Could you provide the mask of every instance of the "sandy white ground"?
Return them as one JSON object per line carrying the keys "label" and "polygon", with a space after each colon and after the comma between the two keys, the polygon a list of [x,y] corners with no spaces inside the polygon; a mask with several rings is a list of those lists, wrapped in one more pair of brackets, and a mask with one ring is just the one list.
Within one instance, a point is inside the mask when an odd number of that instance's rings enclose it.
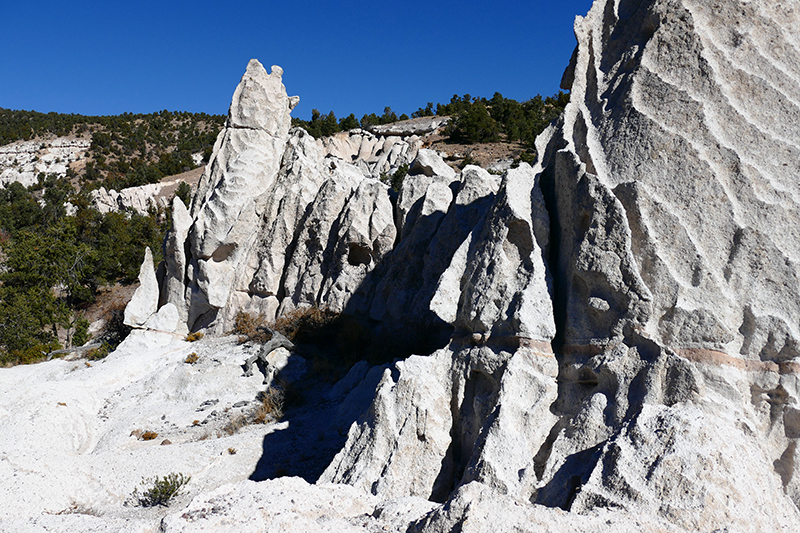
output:
{"label": "sandy white ground", "polygon": [[[247,426],[231,436],[221,429],[225,421],[254,405],[256,395],[264,388],[262,374],[243,378],[242,363],[250,353],[232,337],[189,343],[169,334],[135,331],[121,346],[104,360],[92,362],[55,360],[39,364],[0,370],[0,497],[0,531],[43,531],[61,523],[57,530],[70,531],[70,521],[82,520],[81,531],[92,523],[102,530],[148,531],[166,511],[160,508],[147,510],[124,504],[143,479],[177,472],[192,476],[183,499],[184,506],[194,494],[249,477],[262,453],[263,434],[282,428],[282,424]],[[136,431],[155,431],[159,437],[146,441],[131,434]],[[200,357],[195,365],[183,362],[192,351]],[[56,512],[79,511],[74,518]]]}

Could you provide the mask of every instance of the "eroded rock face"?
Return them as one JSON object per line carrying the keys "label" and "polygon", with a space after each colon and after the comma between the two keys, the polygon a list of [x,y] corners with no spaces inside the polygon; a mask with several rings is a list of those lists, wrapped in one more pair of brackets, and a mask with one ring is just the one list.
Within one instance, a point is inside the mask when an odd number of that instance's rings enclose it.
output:
{"label": "eroded rock face", "polygon": [[[518,501],[591,514],[604,507],[649,515],[691,531],[722,528],[775,530],[800,524],[800,478],[796,460],[800,361],[798,357],[798,190],[800,135],[800,41],[795,36],[800,14],[793,6],[774,1],[706,3],[687,0],[663,2],[597,1],[587,16],[576,21],[577,49],[564,80],[572,98],[564,116],[536,141],[541,158],[527,179],[508,173],[437,281],[431,309],[457,332],[452,344],[423,361],[409,359],[385,374],[372,407],[351,430],[348,442],[321,479],[351,483],[378,495],[450,499],[448,505],[417,524],[418,531],[444,531],[469,523],[471,503],[462,502],[467,491],[482,499],[487,486]],[[414,218],[401,211],[403,233]]]}
{"label": "eroded rock face", "polygon": [[70,163],[84,159],[91,144],[91,139],[64,137],[59,137],[52,139],[47,139],[15,142],[0,147],[0,186],[5,186],[16,181],[27,187],[34,185],[38,182],[38,177],[40,173],[56,175],[60,178],[65,178]]}
{"label": "eroded rock face", "polygon": [[[360,316],[398,333],[413,326],[421,339],[430,331],[446,336],[453,325],[430,309],[441,275],[450,267],[449,279],[462,275],[451,265],[455,251],[484,221],[504,178],[471,166],[458,175],[435,152],[420,149],[419,138],[379,137],[358,129],[316,141],[301,129],[289,130],[289,112],[296,101],[287,97],[277,66],[269,76],[257,61],[252,61],[235,92],[226,126],[220,134],[188,214],[180,205],[173,209],[173,228],[166,240],[166,274],[161,284],[159,306],[172,303],[188,329],[210,328],[214,332],[229,331],[239,310],[269,318],[302,306],[313,305]],[[534,243],[533,222],[547,219],[529,212],[523,216],[521,237],[526,254],[540,265],[534,276],[546,285],[548,279],[542,261],[542,243]],[[380,179],[404,166],[410,173],[398,193],[392,190]],[[529,166],[512,182],[530,193],[534,177]],[[505,270],[519,267],[518,257]],[[449,292],[461,291],[457,280]],[[503,225],[504,214],[495,223]],[[528,305],[527,300],[512,305]]]}
{"label": "eroded rock face", "polygon": [[394,173],[401,165],[407,164],[414,160],[421,146],[422,142],[418,136],[413,136],[402,138],[398,134],[388,133],[378,136],[360,129],[356,129],[346,132],[341,132],[318,140],[326,155],[334,156],[346,162],[355,164],[362,172],[378,179],[382,174]]}
{"label": "eroded rock face", "polygon": [[252,274],[252,267],[244,262],[253,246],[263,212],[269,200],[268,193],[274,187],[290,125],[290,111],[297,101],[288,97],[281,81],[282,70],[275,66],[268,75],[259,62],[254,60],[250,64],[234,94],[225,127],[218,137],[213,153],[201,180],[191,208],[193,223],[189,233],[189,240],[192,259],[191,293],[189,321],[193,322],[204,313],[226,307],[232,290],[240,289],[242,277]]}
{"label": "eroded rock face", "polygon": [[147,215],[150,209],[165,208],[167,204],[166,199],[158,197],[164,185],[160,183],[156,183],[122,189],[118,192],[112,189],[107,191],[104,187],[91,191],[92,204],[101,213],[132,210],[143,215]]}
{"label": "eroded rock face", "polygon": [[431,133],[444,126],[449,122],[450,117],[444,116],[433,116],[429,117],[419,117],[401,121],[390,124],[369,126],[369,130],[376,135],[392,135],[406,137]]}

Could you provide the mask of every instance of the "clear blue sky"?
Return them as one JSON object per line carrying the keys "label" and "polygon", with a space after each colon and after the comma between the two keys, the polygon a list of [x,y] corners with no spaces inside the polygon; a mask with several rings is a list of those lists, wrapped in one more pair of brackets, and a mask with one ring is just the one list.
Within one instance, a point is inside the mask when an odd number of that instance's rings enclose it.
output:
{"label": "clear blue sky", "polygon": [[385,106],[409,114],[427,102],[448,102],[453,94],[491,97],[495,91],[519,100],[555,93],[575,43],[572,27],[575,15],[586,15],[592,0],[532,1],[453,1],[441,0],[394,2],[346,0],[336,2],[204,0],[188,1],[3,1],[0,18],[0,108],[93,115],[150,112],[166,109],[225,114],[233,92],[250,58],[258,58],[267,68],[274,63],[283,67],[287,91],[302,98],[292,116],[309,119],[313,107],[340,117],[352,112],[359,118],[366,112],[382,113]]}

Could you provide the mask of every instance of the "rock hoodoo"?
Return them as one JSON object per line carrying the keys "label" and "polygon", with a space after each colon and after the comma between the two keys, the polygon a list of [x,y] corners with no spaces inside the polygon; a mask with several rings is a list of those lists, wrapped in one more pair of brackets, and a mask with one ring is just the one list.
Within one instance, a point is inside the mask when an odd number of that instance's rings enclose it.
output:
{"label": "rock hoodoo", "polygon": [[[277,66],[268,75],[257,61],[250,61],[189,213],[178,205],[167,245],[166,276],[161,283],[160,304],[172,303],[188,329],[228,330],[238,309],[273,316],[298,306],[315,305],[352,314],[403,334],[420,329],[449,337],[433,354],[412,356],[385,369],[370,409],[351,427],[346,444],[320,480],[351,484],[381,498],[421,497],[449,504],[411,525],[416,531],[448,531],[467,522],[470,496],[496,508],[561,509],[587,515],[650,516],[647,528],[695,530],[779,530],[800,524],[800,460],[795,456],[800,432],[800,295],[798,185],[800,174],[800,10],[774,0],[716,2],[597,0],[587,16],[576,20],[577,47],[563,80],[572,97],[564,115],[537,139],[539,162],[494,175],[474,166],[457,173],[411,138],[379,140],[360,130],[321,143],[290,127],[289,112],[297,100],[287,97]],[[403,165],[412,169],[397,194],[374,176]]]}
{"label": "rock hoodoo", "polygon": [[175,303],[187,328],[196,329],[209,326],[216,331],[226,331],[239,309],[273,318],[279,310],[291,309],[299,305],[321,305],[341,312],[369,273],[394,246],[396,235],[393,208],[387,186],[373,176],[393,171],[414,158],[420,146],[416,139],[378,138],[359,129],[317,142],[302,130],[290,130],[290,111],[299,100],[287,97],[278,66],[269,74],[253,59],[235,93],[225,128],[220,134],[190,210],[175,209],[174,229],[167,238],[167,275],[162,285],[161,303]]}

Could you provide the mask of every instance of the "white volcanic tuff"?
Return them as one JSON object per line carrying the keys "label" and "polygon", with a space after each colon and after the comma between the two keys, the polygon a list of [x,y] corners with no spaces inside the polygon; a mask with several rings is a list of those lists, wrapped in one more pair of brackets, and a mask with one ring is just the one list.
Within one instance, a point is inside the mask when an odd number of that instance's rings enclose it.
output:
{"label": "white volcanic tuff", "polygon": [[142,327],[147,321],[158,309],[159,291],[158,282],[156,278],[152,254],[151,250],[148,246],[145,251],[145,255],[144,260],[140,268],[139,279],[139,286],[134,293],[124,312],[124,324],[134,327]]}
{"label": "white volcanic tuff", "polygon": [[[228,126],[219,137],[191,209],[192,224],[188,234],[188,257],[166,255],[169,263],[160,302],[174,302],[190,329],[212,324],[215,332],[229,329],[238,310],[271,316],[300,305],[319,305],[343,311],[358,290],[362,297],[357,307],[366,314],[373,302],[374,285],[381,277],[370,280],[367,276],[384,258],[399,263],[388,255],[397,240],[396,216],[387,185],[367,176],[402,165],[417,155],[418,141],[375,137],[359,129],[317,142],[300,129],[295,129],[281,142],[283,132],[288,130],[288,113],[281,103],[287,100],[283,86],[252,62],[233,98]],[[500,180],[476,169],[465,174],[465,186],[456,202],[461,212],[478,213],[479,207],[468,205],[486,195],[473,185],[481,181],[493,184],[488,189],[496,190]],[[428,304],[437,280],[450,258],[439,250],[431,253],[438,263],[433,269],[421,263],[429,272],[425,278],[427,296],[419,298],[420,278],[416,275],[407,294],[420,300],[416,305],[422,314],[429,315]],[[435,153],[423,153],[415,170],[436,179],[434,173],[443,173],[448,184],[456,179],[455,173]],[[448,235],[461,241],[478,219],[459,222],[466,215],[456,213]],[[452,195],[443,181],[439,196],[442,210],[447,211]],[[176,253],[179,248],[177,232],[168,238],[168,247]],[[270,127],[280,134],[267,132],[260,127]],[[413,209],[413,202],[405,202],[405,209]],[[256,117],[259,112],[273,117]]]}
{"label": "white volcanic tuff", "polygon": [[[416,153],[416,145],[395,138],[383,139],[360,131],[318,142],[299,129],[289,134],[289,111],[295,101],[286,97],[278,69],[268,76],[258,62],[253,61],[234,95],[228,122],[218,139],[191,208],[192,226],[188,234],[189,256],[183,269],[177,264],[182,258],[170,259],[161,301],[175,303],[190,328],[213,324],[216,332],[229,329],[238,310],[274,316],[280,306],[284,310],[303,304],[324,305],[341,311],[367,275],[395,243],[394,213],[386,186],[364,175],[394,168]],[[328,153],[334,153],[349,160],[341,161]],[[348,163],[355,155],[360,165]],[[185,287],[182,294],[175,278]],[[177,241],[169,246],[176,251]]]}
{"label": "white volcanic tuff", "polygon": [[440,176],[451,180],[455,179],[456,174],[455,170],[444,162],[435,151],[427,149],[420,149],[417,154],[417,158],[414,158],[412,167],[408,170],[410,174],[423,174],[427,176]]}
{"label": "white volcanic tuff", "polygon": [[51,140],[22,141],[0,146],[0,186],[14,182],[18,182],[27,187],[37,183],[37,178],[40,173],[57,175],[65,178],[70,162],[82,160],[91,144],[90,139],[75,139],[64,137],[59,137]]}
{"label": "white volcanic tuff", "polygon": [[[712,11],[702,3],[686,1],[670,7],[675,16],[666,16],[656,7],[645,5],[636,9],[620,4],[618,23],[613,10],[595,10],[575,31],[606,51],[603,57],[579,54],[574,88],[582,88],[566,115],[565,132],[589,171],[622,202],[632,231],[645,237],[631,239],[638,272],[653,295],[652,310],[638,318],[650,334],[669,343],[737,351],[743,343],[741,329],[747,329],[747,312],[784,321],[794,340],[799,336],[796,303],[769,287],[786,286],[791,293],[797,290],[797,236],[800,232],[796,178],[800,172],[800,101],[796,93],[797,66],[796,7],[770,20],[774,2],[732,3]],[[613,49],[601,41],[600,24],[616,28],[641,45]],[[744,265],[736,266],[737,257],[769,256],[772,267],[756,270]],[[768,347],[750,346],[744,357],[753,357]],[[770,35],[775,39],[767,48],[761,35]],[[578,335],[577,342],[588,340],[592,335]],[[577,300],[576,310],[585,303]]]}
{"label": "white volcanic tuff", "polygon": [[296,247],[286,271],[284,292],[288,297],[283,305],[313,304],[323,306],[335,311],[343,311],[351,296],[361,285],[367,273],[392,249],[395,239],[395,230],[392,208],[385,185],[374,180],[361,180],[355,188],[351,190],[339,176],[327,181],[310,208],[309,215],[297,241],[306,245]]}
{"label": "white volcanic tuff", "polygon": [[373,133],[377,135],[396,136],[406,137],[426,134],[431,133],[444,126],[450,121],[450,117],[444,116],[432,116],[430,117],[418,117],[389,124],[369,126],[368,129]]}
{"label": "white volcanic tuff", "polygon": [[[688,0],[665,2],[596,2],[588,16],[575,24],[579,45],[572,67],[572,97],[561,124],[538,139],[542,169],[555,198],[560,232],[559,262],[565,305],[562,316],[566,344],[597,346],[571,349],[561,381],[597,382],[597,392],[561,404],[576,428],[558,435],[544,473],[553,472],[553,481],[539,493],[543,501],[560,491],[562,499],[569,491],[569,466],[550,471],[563,457],[597,448],[588,468],[580,474],[582,487],[572,506],[580,510],[606,500],[625,507],[656,507],[689,529],[707,529],[734,522],[743,527],[770,529],[797,522],[797,472],[790,466],[796,445],[791,404],[798,400],[797,365],[775,365],[796,359],[799,320],[797,246],[800,224],[797,211],[800,138],[800,109],[796,95],[799,76],[797,34],[800,12],[771,1],[706,4]],[[605,419],[589,441],[582,412],[604,412]],[[691,474],[693,482],[653,474],[666,466]],[[712,458],[724,448],[748,461],[721,462]],[[682,442],[663,442],[660,432],[682,432]],[[694,514],[683,512],[693,502],[702,502],[702,511]],[[772,51],[763,50],[762,34],[773,37]],[[767,415],[765,397],[775,397]],[[784,49],[788,54],[775,57],[774,49]],[[632,401],[643,394],[645,406]],[[738,427],[731,420],[748,420]]]}
{"label": "white volcanic tuff", "polygon": [[365,174],[378,178],[381,174],[395,172],[402,164],[408,164],[416,158],[422,142],[418,137],[414,136],[405,139],[395,136],[378,137],[366,131],[359,129],[355,129],[347,132],[341,132],[318,140],[324,154],[329,155],[354,164]]}
{"label": "white volcanic tuff", "polygon": [[169,302],[176,305],[181,323],[185,326],[188,318],[188,310],[185,300],[185,288],[184,284],[188,259],[184,245],[191,227],[192,221],[187,209],[182,200],[176,196],[172,203],[172,226],[166,235],[164,245],[164,254],[168,259],[165,263],[165,274],[160,290],[159,307]]}
{"label": "white volcanic tuff", "polygon": [[484,225],[475,229],[454,254],[453,261],[440,279],[439,287],[431,303],[431,309],[443,319],[464,331],[526,337],[549,342],[556,335],[552,311],[550,277],[545,264],[549,250],[550,223],[541,190],[535,186],[536,179],[529,165],[523,163],[518,169],[509,170],[504,176],[503,183]]}
{"label": "white volcanic tuff", "polygon": [[[366,284],[351,302],[349,309],[354,312],[368,314],[371,318],[393,326],[399,330],[416,330],[441,320],[433,314],[432,299],[440,284],[440,278],[455,259],[454,254],[459,246],[485,217],[495,198],[501,179],[476,166],[467,166],[459,177],[412,175],[405,180],[397,200],[396,217],[398,227],[402,227],[402,238],[383,264],[379,266],[371,284]],[[433,153],[428,159],[435,158],[444,163]]]}
{"label": "white volcanic tuff", "polygon": [[[771,530],[799,523],[800,485],[795,451],[800,433],[797,336],[799,325],[797,268],[797,100],[791,80],[797,80],[796,12],[771,1],[721,3],[711,11],[689,0],[659,2],[597,1],[588,16],[575,22],[579,45],[568,75],[572,99],[562,119],[536,141],[541,160],[532,171],[524,166],[500,179],[472,166],[453,180],[421,163],[400,191],[394,216],[401,239],[375,270],[360,277],[374,261],[375,237],[391,225],[367,225],[368,216],[385,214],[379,203],[362,202],[354,219],[342,215],[365,183],[353,166],[313,156],[302,163],[331,174],[339,169],[354,180],[322,184],[299,218],[292,214],[288,263],[279,253],[259,281],[263,296],[284,307],[324,301],[326,283],[338,278],[351,298],[347,309],[389,324],[431,309],[461,337],[429,358],[411,358],[386,371],[371,410],[351,428],[347,444],[322,476],[326,480],[349,482],[379,495],[454,498],[434,518],[418,524],[421,530],[464,524],[471,511],[458,501],[471,485],[479,495],[493,487],[520,501],[589,512],[604,506],[636,513],[657,513],[689,530],[724,527]],[[764,88],[777,102],[778,117],[768,110],[750,110],[743,102],[758,102]],[[752,13],[753,32],[730,30],[741,8]],[[765,34],[791,58],[762,50]],[[358,267],[358,277],[339,278],[340,266]],[[732,456],[744,461],[719,460],[719,449]],[[558,336],[556,360],[549,348],[552,337]]]}
{"label": "white volcanic tuff", "polygon": [[[514,339],[521,337],[544,341],[537,349],[498,353],[488,348],[441,350],[428,357],[412,357],[385,372],[372,407],[360,424],[352,426],[347,444],[325,472],[320,480],[350,483],[385,497],[414,495],[443,500],[460,480],[482,479],[516,494],[531,494],[534,475],[533,459],[555,421],[548,408],[555,398],[556,363],[551,354],[541,352],[555,334],[544,256],[548,245],[549,223],[544,214],[544,200],[529,165],[507,173],[498,189],[497,179],[477,167],[466,168],[456,197],[444,195],[446,202],[436,202],[439,180],[411,176],[409,190],[421,190],[420,184],[430,183],[418,202],[422,209],[408,225],[407,235],[393,253],[383,280],[391,279],[398,287],[380,282],[371,312],[374,319],[394,309],[414,312],[414,296],[427,295],[426,304],[460,333],[478,332]],[[506,395],[500,417],[491,422],[500,389]],[[430,277],[439,287],[426,293],[424,286]],[[418,276],[420,270],[433,269],[438,276]],[[508,447],[520,453],[508,455]]]}
{"label": "white volcanic tuff", "polygon": [[282,157],[283,164],[268,192],[263,194],[265,201],[260,222],[251,229],[255,237],[252,248],[245,251],[247,259],[243,261],[244,267],[239,269],[229,303],[222,311],[221,322],[231,324],[237,310],[242,309],[257,315],[274,316],[280,303],[281,281],[298,228],[310,204],[317,196],[323,184],[332,177],[333,172],[321,164],[321,155],[317,142],[302,130],[296,130],[289,138]]}
{"label": "white volcanic tuff", "polygon": [[346,179],[327,179],[320,189],[319,193],[309,206],[309,213],[298,237],[298,242],[304,245],[297,247],[289,258],[285,258],[285,253],[278,256],[287,262],[283,286],[284,292],[291,301],[304,302],[315,302],[319,298],[324,280],[325,269],[331,263],[332,253],[328,242],[333,227],[348,200],[357,186],[358,180],[346,175]]}
{"label": "white volcanic tuff", "polygon": [[100,213],[106,213],[131,209],[142,215],[147,215],[150,208],[165,208],[168,204],[166,198],[157,198],[165,186],[173,185],[175,182],[158,183],[126,188],[118,192],[113,189],[107,190],[103,187],[91,191],[92,204]]}
{"label": "white volcanic tuff", "polygon": [[350,430],[348,442],[321,477],[319,481],[349,483],[386,498],[415,495],[443,502],[459,481],[481,480],[521,499],[529,499],[535,478],[534,457],[543,444],[555,419],[549,408],[556,396],[555,376],[557,371],[555,359],[526,348],[520,349],[513,354],[483,347],[460,350],[444,349],[426,357],[413,356],[385,371],[371,408]]}
{"label": "white volcanic tuff", "polygon": [[[275,66],[269,76],[259,62],[252,59],[234,95],[225,127],[217,138],[212,156],[201,179],[192,207],[193,224],[190,233],[191,252],[195,261],[193,271],[198,291],[199,302],[206,299],[206,309],[199,305],[191,305],[190,310],[196,308],[203,313],[207,308],[225,308],[238,270],[245,255],[252,246],[263,209],[268,199],[264,193],[269,190],[277,176],[290,124],[290,110],[298,101],[287,97],[281,80],[282,70]],[[189,319],[197,318],[196,314],[190,311]]]}
{"label": "white volcanic tuff", "polygon": [[365,420],[351,426],[348,436],[348,444],[335,458],[319,481],[351,484],[367,492],[387,498],[411,495],[440,500],[450,491],[452,474],[448,477],[446,460],[450,444],[450,429],[454,423],[450,406],[453,387],[448,378],[452,372],[450,354],[443,350],[428,357],[414,356],[396,364],[394,369],[385,371],[375,393],[375,398]]}
{"label": "white volcanic tuff", "polygon": [[334,235],[336,246],[333,251],[335,259],[331,266],[323,286],[319,304],[338,311],[344,309],[351,296],[361,285],[368,271],[372,270],[394,247],[396,234],[393,217],[393,209],[387,193],[387,186],[374,180],[363,180],[345,207],[337,221],[338,234]]}
{"label": "white volcanic tuff", "polygon": [[[437,284],[439,276],[447,264],[432,265],[435,259],[429,246],[453,202],[453,194],[449,186],[455,179],[450,180],[438,176],[410,175],[405,179],[397,201],[396,215],[402,238],[391,254],[391,258],[379,279],[368,311],[371,318],[386,321],[401,321],[408,316],[428,310],[430,297],[421,297],[419,291],[427,286]],[[424,302],[418,306],[414,303],[419,295]]]}
{"label": "white volcanic tuff", "polygon": [[[4,430],[0,438],[0,474],[5,481],[0,488],[0,531],[154,531],[160,516],[122,504],[143,479],[179,471],[193,477],[186,491],[193,495],[227,483],[245,480],[261,453],[264,430],[251,427],[229,437],[200,440],[204,433],[214,433],[209,424],[193,425],[193,419],[218,420],[197,409],[206,400],[215,399],[220,412],[230,407],[229,415],[242,409],[231,407],[239,401],[253,401],[261,386],[262,376],[242,377],[241,364],[249,354],[232,339],[205,339],[199,343],[186,343],[168,334],[136,330],[106,359],[91,362],[55,360],[35,365],[22,365],[0,371],[0,417]],[[98,516],[55,514],[70,508],[71,503],[93,512]],[[157,431],[159,438],[146,442],[131,434],[134,429]],[[199,355],[199,362],[192,366],[183,362],[192,351]],[[229,446],[238,450],[235,456],[226,451]],[[159,445],[166,438],[172,445]]]}
{"label": "white volcanic tuff", "polygon": [[[527,347],[510,354],[493,347],[461,347],[456,343],[430,357],[423,372],[402,364],[386,375],[372,408],[352,431],[346,444],[322,478],[350,482],[378,494],[429,496],[450,481],[457,490],[447,505],[416,525],[418,531],[443,531],[475,522],[470,506],[479,504],[486,484],[525,501],[587,513],[602,507],[658,515],[690,531],[727,527],[744,530],[788,530],[800,523],[800,467],[795,453],[800,435],[798,364],[798,196],[800,110],[797,99],[800,15],[796,9],[774,1],[706,3],[674,0],[665,2],[599,1],[575,24],[579,45],[566,79],[571,84],[571,101],[561,121],[536,140],[541,159],[535,170],[551,211],[550,246],[557,246],[554,319],[561,331],[557,390],[553,373],[528,371],[522,390],[541,390],[540,401],[525,398],[517,410],[511,380]],[[487,331],[492,321],[475,321],[503,305],[465,305],[484,296],[476,287],[491,277],[491,269],[465,282],[470,248],[490,252],[497,244],[498,235],[475,244],[465,240],[442,279],[432,306],[439,316],[468,330]],[[516,449],[533,463],[515,465],[505,449]],[[425,396],[423,417],[416,411],[415,396]],[[411,457],[416,458],[412,474],[401,475]],[[502,191],[490,212],[502,212]],[[506,314],[497,323],[502,329],[514,321]],[[472,335],[472,343],[486,343],[486,335]],[[519,413],[535,413],[527,425]],[[459,500],[471,485],[473,497]],[[762,103],[765,93],[776,105]]]}
{"label": "white volcanic tuff", "polygon": [[381,531],[404,531],[409,523],[423,516],[435,505],[421,498],[405,498],[386,502],[367,495],[357,489],[343,485],[310,485],[298,478],[284,478],[255,483],[251,481],[229,484],[193,501],[186,511],[169,515],[161,522],[161,530],[167,533],[188,533],[198,531],[214,531],[306,533]]}

